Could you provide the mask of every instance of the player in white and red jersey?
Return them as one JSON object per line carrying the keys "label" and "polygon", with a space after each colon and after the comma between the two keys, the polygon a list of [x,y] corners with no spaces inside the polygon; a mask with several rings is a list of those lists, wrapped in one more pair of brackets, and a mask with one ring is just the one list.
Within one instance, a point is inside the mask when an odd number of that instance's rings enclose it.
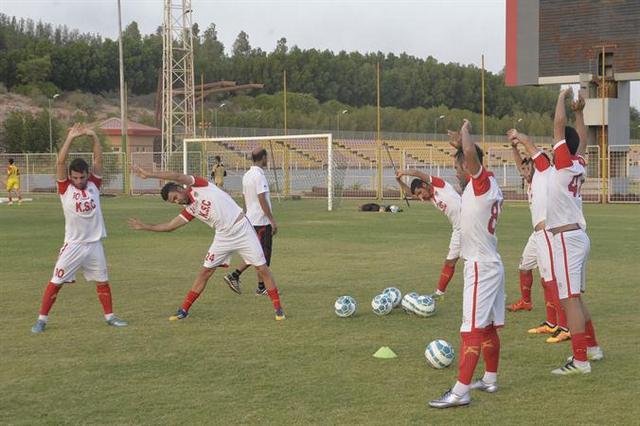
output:
{"label": "player in white and red jersey", "polygon": [[[102,305],[107,325],[119,327],[127,326],[126,322],[113,315],[111,290],[109,285],[106,260],[101,240],[107,236],[100,204],[100,194],[102,166],[102,151],[99,139],[94,132],[79,125],[73,125],[58,155],[57,166],[57,184],[65,219],[65,231],[64,244],[60,250],[53,275],[45,291],[37,322],[32,328],[32,333],[40,333],[44,331],[48,322],[48,315],[63,284],[74,281],[76,273],[82,268],[86,281],[96,281],[98,297]],[[83,134],[93,139],[93,173],[89,172],[89,167],[85,160],[78,158],[73,160],[69,165],[67,174],[66,160],[73,140]]]}
{"label": "player in white and red jersey", "polygon": [[533,269],[537,267],[540,274],[546,309],[546,320],[539,326],[527,330],[531,334],[553,334],[547,339],[547,343],[556,343],[570,339],[564,312],[560,306],[553,271],[553,264],[551,244],[552,235],[545,230],[545,223],[547,204],[547,186],[548,178],[551,172],[551,164],[547,155],[540,151],[531,152],[531,156],[523,160],[518,149],[518,144],[523,144],[529,153],[532,145],[527,135],[519,132],[515,129],[511,129],[507,134],[511,144],[514,159],[521,174],[527,183],[527,191],[532,220],[533,232],[529,238],[522,254],[519,267],[521,299],[507,308],[509,311],[531,310],[531,288],[533,280]]}
{"label": "player in white and red jersey", "polygon": [[[155,225],[146,224],[134,218],[129,220],[129,225],[132,229],[159,232],[170,232],[183,226],[196,218],[215,229],[215,237],[205,257],[203,265],[191,288],[178,311],[169,320],[179,320],[187,317],[191,306],[204,290],[208,281],[218,267],[227,267],[233,253],[237,252],[246,264],[254,266],[266,286],[268,295],[273,303],[276,320],[285,320],[285,315],[281,306],[276,284],[268,266],[256,232],[242,210],[234,201],[229,194],[203,178],[171,172],[149,172],[134,165],[133,170],[141,179],[152,178],[175,181],[165,184],[161,191],[161,196],[165,201],[186,206],[179,215],[169,222]],[[180,185],[187,185],[186,189]]]}
{"label": "player in white and red jersey", "polygon": [[552,374],[565,375],[590,373],[591,369],[589,361],[603,359],[603,353],[597,343],[595,332],[589,311],[581,295],[585,291],[586,275],[586,264],[590,248],[590,242],[586,232],[586,222],[583,214],[580,190],[586,174],[584,155],[587,143],[587,134],[583,115],[584,101],[581,96],[571,105],[576,115],[576,129],[566,126],[565,97],[572,95],[570,88],[561,92],[557,100],[554,122],[554,167],[548,181],[548,197],[546,225],[553,235],[554,270],[560,301],[566,313],[572,340],[573,355],[563,367],[553,370]]}
{"label": "player in white and red jersey", "polygon": [[[451,224],[452,230],[449,247],[449,251],[445,259],[437,287],[432,297],[440,300],[444,299],[444,295],[447,287],[455,272],[455,266],[460,256],[460,218],[461,196],[452,185],[440,178],[435,176],[428,175],[417,170],[404,170],[396,172],[396,180],[406,194],[411,194],[418,200],[431,202],[433,206],[442,212],[447,218]],[[404,183],[402,179],[403,176],[411,176],[416,177],[412,181],[410,186]]]}
{"label": "player in white and red jersey", "polygon": [[[497,376],[500,348],[500,341],[496,329],[504,325],[505,311],[504,269],[497,247],[496,229],[499,216],[502,208],[503,196],[494,176],[482,166],[483,151],[471,141],[469,120],[465,120],[461,130],[461,145],[456,154],[456,169],[461,185],[465,187],[462,195],[461,212],[461,254],[465,261],[464,267],[463,316],[460,330],[462,341],[460,355],[458,380],[452,388],[444,393],[442,397],[429,402],[430,407],[445,408],[470,404],[470,389],[492,392],[498,391]],[[482,378],[472,383],[473,374],[482,351],[485,364],[485,372]],[[467,184],[469,175],[471,182]]]}

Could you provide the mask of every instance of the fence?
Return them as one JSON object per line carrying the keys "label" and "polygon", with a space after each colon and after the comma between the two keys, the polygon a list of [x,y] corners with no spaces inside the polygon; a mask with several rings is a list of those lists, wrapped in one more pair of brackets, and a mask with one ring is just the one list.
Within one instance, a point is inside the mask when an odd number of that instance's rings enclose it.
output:
{"label": "fence", "polygon": [[[391,161],[398,168],[411,168],[439,176],[452,183],[456,182],[452,159],[438,146],[401,148],[393,145],[388,152],[376,148],[374,142],[361,144],[356,150],[337,141],[334,150],[334,187],[337,197],[374,198],[379,195],[387,199],[398,199],[400,195]],[[640,145],[611,146],[605,159],[607,179],[602,180],[600,174],[602,161],[599,146],[589,146],[587,156],[587,179],[582,188],[583,200],[587,202],[640,203]],[[290,194],[306,197],[327,197],[327,153],[325,147],[307,148],[302,156],[277,145],[265,173],[274,193],[283,191],[285,155],[289,155],[289,168]],[[5,164],[12,157],[21,172],[21,189],[28,193],[55,193],[56,154],[42,153],[1,153],[0,163]],[[191,173],[210,176],[214,156],[220,155],[228,168],[224,188],[237,196],[241,191],[243,174],[251,165],[250,150],[213,149],[189,152],[187,170]],[[162,183],[154,179],[143,180],[133,175],[124,180],[125,153],[103,153],[103,193],[130,194],[158,193]],[[490,145],[486,153],[485,164],[494,173],[507,200],[526,200],[526,187],[511,158],[511,148]],[[183,152],[176,152],[171,155],[149,152],[130,153],[130,162],[151,170],[162,169],[183,172]],[[70,158],[82,157],[91,165],[93,161],[91,153],[71,153]],[[377,164],[379,160],[382,165],[380,176]]]}

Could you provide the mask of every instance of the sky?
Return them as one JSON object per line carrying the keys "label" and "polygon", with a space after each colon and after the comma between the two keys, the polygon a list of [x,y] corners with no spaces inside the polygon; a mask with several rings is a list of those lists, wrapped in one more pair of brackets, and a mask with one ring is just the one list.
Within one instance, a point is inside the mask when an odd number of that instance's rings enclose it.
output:
{"label": "sky", "polygon": [[[281,37],[286,37],[289,46],[345,51],[406,53],[423,58],[432,56],[441,62],[452,62],[481,65],[481,54],[485,54],[485,67],[492,72],[499,72],[505,64],[505,0],[254,0],[192,0],[193,19],[203,31],[211,22],[216,24],[219,38],[229,51],[240,30],[247,32],[252,46],[271,52]],[[87,32],[95,33],[114,39],[118,37],[117,0],[0,0],[0,12],[8,15],[34,19]],[[137,22],[143,34],[153,33],[163,22],[163,0],[121,0],[123,27],[132,20]],[[640,110],[640,81],[632,84],[632,104]]]}

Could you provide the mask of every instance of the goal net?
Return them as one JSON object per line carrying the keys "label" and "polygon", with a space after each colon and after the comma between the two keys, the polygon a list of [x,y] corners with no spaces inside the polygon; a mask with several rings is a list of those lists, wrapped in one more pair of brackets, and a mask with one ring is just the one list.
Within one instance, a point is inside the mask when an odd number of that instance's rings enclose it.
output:
{"label": "goal net", "polygon": [[239,195],[242,191],[242,176],[252,165],[251,152],[258,148],[265,148],[268,153],[268,164],[265,171],[273,198],[282,197],[326,198],[329,212],[337,207],[344,196],[369,198],[376,193],[369,189],[374,184],[375,170],[375,162],[364,153],[335,142],[331,134],[303,134],[299,135],[246,137],[204,138],[185,139],[185,148],[183,152],[183,173],[203,175],[213,181],[211,174],[218,157],[225,167],[224,189],[234,195]]}

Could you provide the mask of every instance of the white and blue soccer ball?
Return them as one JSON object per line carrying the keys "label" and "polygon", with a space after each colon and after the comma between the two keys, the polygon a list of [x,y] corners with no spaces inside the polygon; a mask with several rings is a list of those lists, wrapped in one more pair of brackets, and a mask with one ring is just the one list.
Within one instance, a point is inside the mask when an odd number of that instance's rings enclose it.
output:
{"label": "white and blue soccer ball", "polygon": [[338,298],[334,305],[336,315],[343,318],[352,316],[356,313],[357,309],[357,303],[355,299],[350,296],[346,295]]}
{"label": "white and blue soccer ball", "polygon": [[372,300],[371,305],[374,313],[380,316],[387,315],[393,309],[393,305],[390,299],[384,294],[380,294],[375,296]]}
{"label": "white and blue soccer ball", "polygon": [[389,287],[384,290],[382,294],[386,296],[389,298],[392,304],[393,308],[395,308],[400,305],[402,299],[402,295],[400,291],[400,290],[395,287]]}
{"label": "white and blue soccer ball", "polygon": [[414,306],[418,297],[419,297],[418,293],[414,292],[412,292],[403,296],[401,300],[401,306],[404,311],[409,314],[415,313],[414,312]]}
{"label": "white and blue soccer ball", "polygon": [[413,299],[413,308],[414,308],[413,312],[417,315],[421,316],[426,317],[432,316],[435,312],[436,306],[435,301],[430,296],[426,295],[422,295],[417,297],[418,298]]}
{"label": "white and blue soccer ball", "polygon": [[433,368],[442,369],[451,365],[455,357],[455,353],[453,347],[449,343],[444,340],[439,339],[431,342],[426,346],[425,355],[427,361]]}

